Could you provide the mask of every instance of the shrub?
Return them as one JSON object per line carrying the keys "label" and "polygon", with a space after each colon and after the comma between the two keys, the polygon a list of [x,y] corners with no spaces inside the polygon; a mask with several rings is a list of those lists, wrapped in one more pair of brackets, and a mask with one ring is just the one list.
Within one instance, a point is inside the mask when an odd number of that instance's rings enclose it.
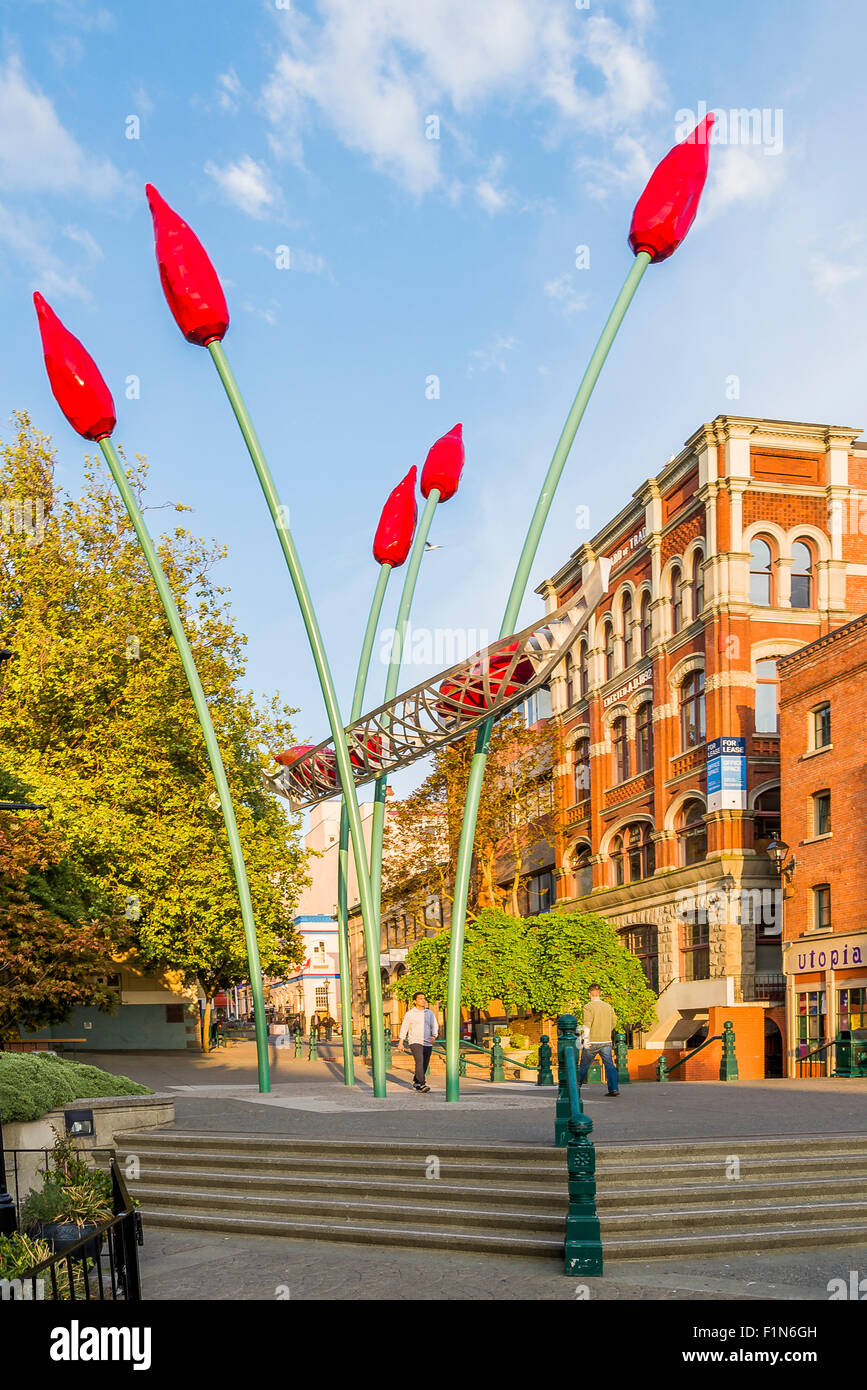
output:
{"label": "shrub", "polygon": [[522,1050],[530,1047],[530,1039],[528,1035],[517,1033],[511,1035],[510,1043],[511,1047],[517,1050]]}
{"label": "shrub", "polygon": [[539,1063],[539,1050],[538,1045],[531,1048],[524,1060],[526,1065],[532,1067],[538,1067]]}
{"label": "shrub", "polygon": [[83,1098],[152,1094],[151,1089],[124,1076],[114,1075],[88,1064],[64,1060],[46,1053],[0,1053],[0,1114],[4,1122],[22,1122],[34,1120],[63,1104]]}

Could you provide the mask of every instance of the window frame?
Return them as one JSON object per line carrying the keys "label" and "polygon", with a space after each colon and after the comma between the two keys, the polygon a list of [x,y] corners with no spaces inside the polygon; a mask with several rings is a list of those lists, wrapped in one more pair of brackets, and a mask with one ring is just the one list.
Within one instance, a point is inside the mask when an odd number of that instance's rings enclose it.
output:
{"label": "window frame", "polygon": [[[815,609],[816,554],[814,546],[804,537],[797,537],[792,544],[792,567],[790,573],[790,604],[792,608],[801,611]],[[809,564],[806,571],[796,571],[794,567],[794,553],[797,546],[802,546],[809,556]],[[804,603],[794,601],[795,585],[795,579],[807,579],[807,595],[808,601]]]}
{"label": "window frame", "polygon": [[[825,788],[811,794],[811,801],[812,816],[811,825],[811,835],[814,839],[832,834],[833,827],[831,807],[831,793],[829,788]],[[825,828],[821,830],[820,825],[822,817],[820,806],[827,806],[827,815]]]}
{"label": "window frame", "polygon": [[653,718],[653,703],[651,699],[642,701],[637,707],[635,713],[635,725],[636,773],[652,771],[654,764]]}
{"label": "window frame", "polygon": [[[686,753],[706,742],[705,675],[703,668],[686,673],[679,686],[679,716],[681,747],[681,752]],[[691,741],[687,736],[688,728],[694,727],[698,736]],[[688,686],[692,691],[693,686],[697,687],[690,694],[686,694]],[[687,714],[693,709],[693,715]]]}
{"label": "window frame", "polygon": [[[831,722],[831,701],[824,701],[818,705],[813,707],[810,711],[810,741],[809,746],[812,751],[818,751],[830,747],[832,743]],[[818,737],[820,724],[820,717],[827,713],[827,737],[820,742]]]}
{"label": "window frame", "polygon": [[[780,727],[779,706],[780,700],[778,663],[781,658],[769,656],[763,656],[755,659],[755,671],[756,693],[753,710],[754,718],[754,733],[760,736],[778,736]],[[774,729],[759,728],[759,687],[766,689],[771,686],[774,690]],[[773,680],[759,674],[759,668],[767,664],[772,664],[774,668],[774,676]]]}
{"label": "window frame", "polygon": [[613,768],[616,784],[628,781],[631,775],[630,766],[629,731],[627,716],[623,714],[614,719],[611,726],[611,738],[613,757]]}
{"label": "window frame", "polygon": [[[752,606],[761,607],[773,607],[775,598],[774,569],[776,554],[775,547],[769,537],[760,534],[753,537],[750,542],[749,591],[749,601]],[[768,562],[767,569],[756,569],[753,562],[757,558],[753,553],[753,548],[759,544],[764,545],[768,553]],[[755,598],[753,580],[760,577],[767,580],[767,599]]]}
{"label": "window frame", "polygon": [[621,602],[621,612],[623,669],[627,669],[633,663],[633,648],[632,617],[633,613],[632,596],[629,590],[625,590]]}
{"label": "window frame", "polygon": [[826,882],[812,885],[811,890],[811,930],[816,931],[828,931],[833,930],[831,884]]}
{"label": "window frame", "polygon": [[683,628],[683,572],[680,565],[675,565],[671,568],[669,586],[671,609],[672,635],[678,634]]}

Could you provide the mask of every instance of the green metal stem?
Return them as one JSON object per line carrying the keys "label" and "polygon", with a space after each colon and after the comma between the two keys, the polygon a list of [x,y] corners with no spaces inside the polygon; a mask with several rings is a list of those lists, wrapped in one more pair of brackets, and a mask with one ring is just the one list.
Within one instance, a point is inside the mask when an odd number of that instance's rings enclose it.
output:
{"label": "green metal stem", "polygon": [[[406,570],[391,647],[384,699],[384,705],[395,697],[399,680],[407,627],[421,562],[440,495],[440,489],[433,488],[428,497],[416,531]],[[371,891],[379,918],[381,911],[381,885],[387,776],[376,780],[372,822],[370,860],[370,875]]]}
{"label": "green metal stem", "polygon": [[209,343],[209,349],[242,433],[273,520],[299,605],[321,688],[334,747],[340,784],[349,817],[350,831],[358,879],[367,958],[371,1016],[373,1079],[374,1097],[386,1096],[385,1048],[377,919],[371,894],[365,846],[356,790],[346,741],[333,681],[316,615],[290,528],[287,509],[282,505],[251,419],[221,344],[216,340]]}
{"label": "green metal stem", "polygon": [[[338,852],[338,882],[337,915],[344,1070],[344,1085],[351,1086],[355,1085],[349,938],[348,923],[349,819],[344,799],[341,803]],[[374,640],[392,567],[384,561],[380,567],[363,640],[350,712],[350,723],[354,724],[361,714]]]}
{"label": "green metal stem", "polygon": [[153,542],[113,442],[106,436],[99,444],[132,523],[153,579],[174,639],[190,689],[216,786],[228,839],[244,929],[252,994],[254,1001],[259,1090],[262,1094],[270,1091],[267,1027],[256,929],[244,858],[229,786],[206,698],[179,612]]}
{"label": "green metal stem", "polygon": [[[516,628],[527,585],[545,524],[573,442],[588,402],[618,330],[650,260],[647,252],[640,252],[635,258],[590,359],[557,444],[536,505],[519,559],[500,631],[500,637],[511,634]],[[491,718],[479,727],[468,783],[457,858],[451,930],[447,996],[446,1039],[446,1101],[459,1101],[460,996],[467,902],[477,817],[493,722]]]}

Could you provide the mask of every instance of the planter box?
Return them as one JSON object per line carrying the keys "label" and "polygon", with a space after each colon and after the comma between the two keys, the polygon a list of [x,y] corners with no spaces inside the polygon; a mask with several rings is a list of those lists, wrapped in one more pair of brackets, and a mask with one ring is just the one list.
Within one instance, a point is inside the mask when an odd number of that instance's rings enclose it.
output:
{"label": "planter box", "polygon": [[[113,1146],[115,1133],[139,1129],[149,1129],[174,1122],[174,1098],[168,1094],[157,1093],[149,1096],[133,1096],[82,1098],[51,1111],[34,1121],[8,1123],[3,1126],[4,1149],[8,1150],[38,1150],[32,1153],[22,1153],[17,1156],[17,1174],[7,1171],[8,1187],[14,1192],[17,1179],[18,1195],[22,1201],[31,1188],[41,1185],[37,1172],[44,1164],[43,1151],[52,1147],[55,1137],[52,1126],[61,1134],[65,1134],[65,1111],[87,1109],[93,1111],[94,1135],[77,1138],[77,1145],[82,1151]],[[11,1163],[7,1157],[7,1170]]]}

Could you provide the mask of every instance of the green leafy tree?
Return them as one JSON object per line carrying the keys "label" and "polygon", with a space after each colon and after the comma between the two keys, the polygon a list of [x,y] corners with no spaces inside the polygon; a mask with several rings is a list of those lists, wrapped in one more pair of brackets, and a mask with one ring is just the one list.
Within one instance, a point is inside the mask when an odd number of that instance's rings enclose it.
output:
{"label": "green leafy tree", "polygon": [[[188,985],[197,981],[209,1000],[218,989],[247,977],[243,930],[219,802],[183,669],[143,556],[116,490],[100,464],[86,463],[82,495],[73,498],[58,487],[50,442],[19,414],[14,437],[0,452],[0,498],[20,499],[24,515],[39,515],[42,529],[8,527],[0,538],[0,640],[15,651],[0,704],[0,765],[31,785],[82,872],[128,916],[139,956],[153,968],[175,967]],[[245,644],[215,573],[224,548],[203,543],[179,524],[157,546],[193,648],[224,759],[248,867],[262,966],[266,974],[281,975],[301,958],[301,942],[292,926],[294,903],[307,880],[298,824],[261,785],[262,760],[293,741],[289,710],[277,697],[259,702],[244,688]],[[141,459],[127,473],[143,506],[147,467]]]}
{"label": "green leafy tree", "polygon": [[[493,999],[500,999],[508,1010],[528,1009],[549,1016],[581,1010],[587,1001],[590,983],[599,983],[607,1000],[614,1006],[620,1027],[649,1026],[655,1018],[655,1000],[639,961],[623,944],[611,924],[597,914],[557,911],[522,919],[489,908],[468,924],[462,972],[461,1003],[464,1008],[486,1008]],[[417,942],[406,955],[406,973],[394,989],[406,1001],[419,990],[437,1002],[446,998],[450,929],[446,929],[436,936]]]}

